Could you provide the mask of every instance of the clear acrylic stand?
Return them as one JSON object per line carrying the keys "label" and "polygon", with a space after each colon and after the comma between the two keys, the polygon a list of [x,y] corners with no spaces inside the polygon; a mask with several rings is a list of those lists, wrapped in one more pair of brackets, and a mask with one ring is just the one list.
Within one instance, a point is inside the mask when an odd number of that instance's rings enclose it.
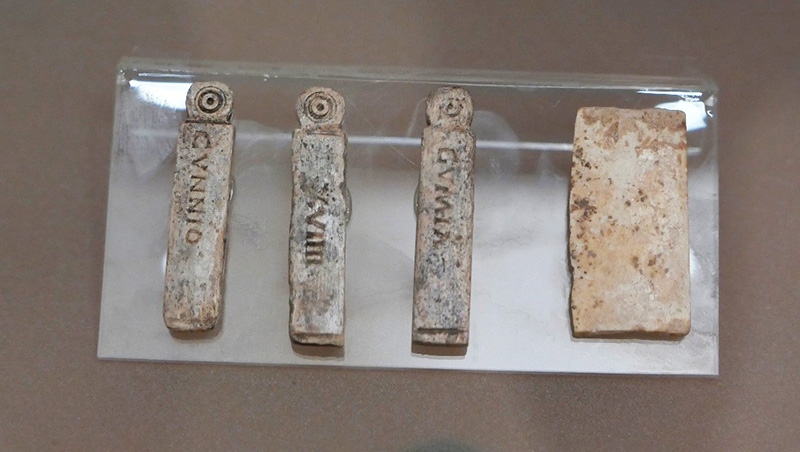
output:
{"label": "clear acrylic stand", "polygon": [[[142,59],[124,59],[119,66],[110,176],[104,276],[98,354],[99,358],[118,359],[395,368],[426,368],[526,372],[716,375],[718,371],[718,198],[715,107],[717,86],[702,78],[616,76],[366,69],[227,63],[181,63]],[[689,148],[689,193],[691,264],[692,332],[684,340],[668,341],[574,339],[571,334],[568,305],[570,278],[567,259],[567,203],[575,113],[582,106],[681,109],[687,114]],[[467,87],[474,100],[477,147],[473,271],[470,344],[465,352],[434,356],[410,343],[415,223],[413,206],[427,93],[443,84]],[[169,206],[178,127],[185,115],[185,94],[195,80],[219,80],[229,85],[234,91],[236,135],[233,166],[235,187],[230,216],[225,295],[221,322],[213,332],[199,335],[173,335],[165,328],[161,317]],[[297,127],[294,107],[297,96],[309,86],[328,86],[343,94],[346,100],[347,174],[353,210],[347,233],[346,342],[342,351],[292,345],[288,336],[289,295],[287,267],[289,213],[291,200],[291,131]]]}

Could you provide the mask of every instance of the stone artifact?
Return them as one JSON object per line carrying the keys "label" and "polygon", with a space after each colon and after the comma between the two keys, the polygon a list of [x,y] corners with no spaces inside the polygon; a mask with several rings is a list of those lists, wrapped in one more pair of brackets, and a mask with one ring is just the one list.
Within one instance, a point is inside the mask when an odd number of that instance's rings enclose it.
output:
{"label": "stone artifact", "polygon": [[292,144],[292,171],[293,183],[289,251],[290,315],[290,338],[297,343],[343,346],[344,342],[345,272],[345,230],[348,212],[347,190],[345,184],[345,157],[346,135],[342,128],[345,105],[342,96],[331,89],[314,87],[301,94],[295,107],[301,128],[294,130]]}
{"label": "stone artifact", "polygon": [[684,112],[654,109],[644,110],[626,110],[614,108],[582,108],[576,118],[569,205],[570,228],[569,247],[572,272],[571,312],[574,335],[581,337],[623,336],[630,335],[643,337],[684,336],[690,331],[690,288],[687,189],[687,142]]}
{"label": "stone artifact", "polygon": [[181,125],[177,148],[177,160],[171,204],[166,271],[166,284],[163,311],[164,322],[171,331],[197,331],[213,329],[219,317],[225,266],[225,247],[228,206],[231,193],[231,164],[234,135],[234,127],[231,122],[233,102],[231,90],[224,84],[217,82],[192,83],[186,99],[188,119]]}
{"label": "stone artifact", "polygon": [[475,137],[470,127],[473,116],[473,104],[469,94],[465,89],[454,87],[443,87],[431,93],[427,101],[427,117],[429,126],[424,129],[418,194],[412,341],[423,344],[468,345],[469,331],[474,195],[474,169]]}

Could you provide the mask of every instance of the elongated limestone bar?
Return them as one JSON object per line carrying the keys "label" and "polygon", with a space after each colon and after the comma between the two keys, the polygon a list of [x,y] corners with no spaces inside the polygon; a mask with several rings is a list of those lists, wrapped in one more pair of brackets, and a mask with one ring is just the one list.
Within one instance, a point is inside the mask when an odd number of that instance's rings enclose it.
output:
{"label": "elongated limestone bar", "polygon": [[645,338],[686,335],[690,328],[688,199],[687,194],[687,142],[684,112],[661,110],[626,110],[614,108],[582,108],[576,118],[569,210],[570,224],[569,246],[572,271],[571,313],[574,336],[595,337],[631,334]]}
{"label": "elongated limestone bar", "polygon": [[300,125],[293,133],[292,148],[292,172],[293,182],[289,253],[290,311],[290,338],[297,343],[343,346],[344,342],[345,274],[345,231],[348,210],[345,180],[345,158],[346,136],[342,128],[345,104],[341,94],[326,88],[314,87],[305,91],[298,100],[296,109]]}
{"label": "elongated limestone bar", "polygon": [[468,345],[469,325],[474,197],[474,167],[475,137],[470,127],[473,115],[473,105],[469,93],[461,88],[444,87],[432,92],[427,101],[427,115],[429,126],[424,130],[418,194],[415,263],[415,274],[412,341],[424,344]]}
{"label": "elongated limestone bar", "polygon": [[163,315],[166,327],[175,331],[198,331],[212,329],[218,320],[222,298],[222,289],[225,267],[225,244],[228,209],[231,187],[231,162],[235,127],[230,122],[233,104],[232,92],[226,85],[216,82],[192,83],[187,96],[187,119],[180,127],[180,134],[177,146],[177,160],[171,204],[166,271],[166,282]]}

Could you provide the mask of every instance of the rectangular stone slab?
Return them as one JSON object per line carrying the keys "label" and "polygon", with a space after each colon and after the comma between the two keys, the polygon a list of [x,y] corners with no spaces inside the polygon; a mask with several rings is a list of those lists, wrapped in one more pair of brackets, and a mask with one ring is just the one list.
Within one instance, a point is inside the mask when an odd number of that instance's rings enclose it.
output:
{"label": "rectangular stone slab", "polygon": [[[419,184],[415,262],[415,284],[412,339],[416,343],[439,345],[468,345],[469,326],[474,198],[474,170],[475,136],[468,126],[472,116],[471,100],[463,89],[455,88],[436,92],[429,99],[429,119],[433,124],[424,130]],[[469,118],[464,123],[455,125],[449,117],[441,123],[430,118],[432,109],[441,97],[446,104],[451,99],[464,103],[462,114]]]}
{"label": "rectangular stone slab", "polygon": [[298,129],[294,132],[292,161],[293,187],[289,256],[290,260],[289,276],[290,288],[290,338],[296,342],[307,344],[319,344],[340,346],[344,344],[345,270],[345,230],[347,219],[347,204],[345,188],[345,134],[340,127],[328,127],[321,130]]}
{"label": "rectangular stone slab", "polygon": [[687,186],[687,143],[684,112],[655,109],[629,110],[613,108],[582,108],[576,118],[569,204],[569,249],[572,272],[571,312],[574,335],[579,337],[632,336],[647,338],[687,335],[690,328],[690,307],[689,242]]}
{"label": "rectangular stone slab", "polygon": [[170,216],[164,309],[164,322],[169,329],[179,331],[192,331],[213,329],[219,316],[225,267],[225,245],[227,218],[231,184],[230,179],[234,126],[230,124],[193,122],[187,122],[181,125],[177,151],[177,163],[174,179]]}

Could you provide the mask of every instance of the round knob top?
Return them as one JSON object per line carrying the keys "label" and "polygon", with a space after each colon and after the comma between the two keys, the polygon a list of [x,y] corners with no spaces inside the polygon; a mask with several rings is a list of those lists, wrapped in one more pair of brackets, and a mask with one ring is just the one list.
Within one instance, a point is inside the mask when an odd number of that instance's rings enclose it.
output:
{"label": "round knob top", "polygon": [[465,127],[471,124],[473,116],[473,106],[471,97],[466,89],[458,87],[442,87],[432,92],[427,99],[427,107],[426,111],[428,122],[431,126],[444,126],[448,125]]}
{"label": "round knob top", "polygon": [[233,111],[233,99],[232,92],[228,86],[219,82],[197,82],[192,84],[187,94],[186,105],[187,113],[190,120],[206,121],[211,122],[229,122]]}
{"label": "round knob top", "polygon": [[302,127],[311,126],[342,125],[345,110],[343,97],[337,92],[328,88],[320,87],[312,87],[303,92],[298,99],[296,107],[297,115]]}

